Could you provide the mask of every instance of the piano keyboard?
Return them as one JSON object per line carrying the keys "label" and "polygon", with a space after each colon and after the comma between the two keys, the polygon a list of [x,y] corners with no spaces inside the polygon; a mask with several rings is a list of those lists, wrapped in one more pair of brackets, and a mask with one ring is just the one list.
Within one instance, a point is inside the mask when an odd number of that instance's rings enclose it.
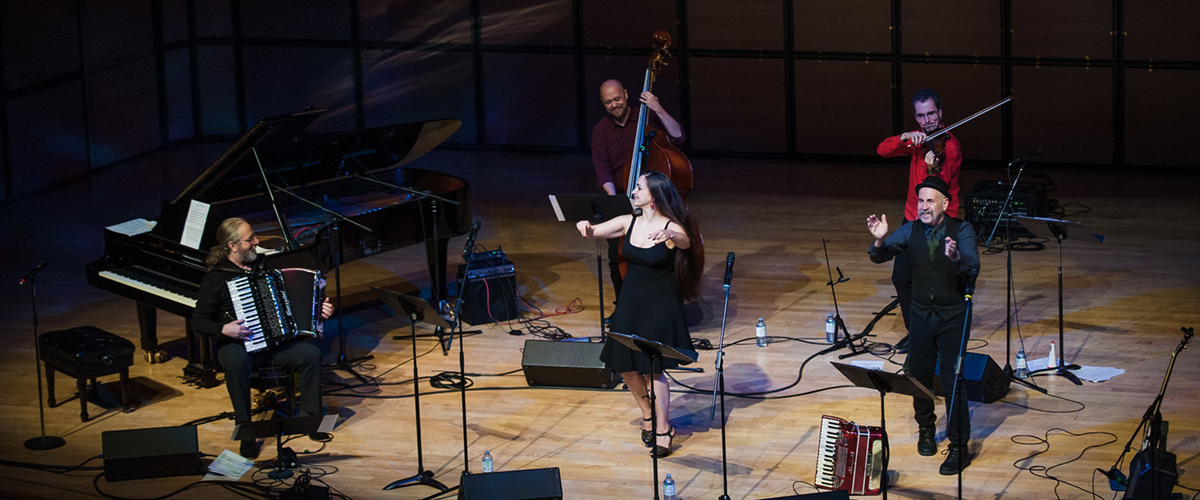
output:
{"label": "piano keyboard", "polygon": [[[841,421],[822,417],[819,436],[818,458],[815,479],[815,485],[829,489],[841,489],[840,478],[845,476],[845,446],[837,446],[841,436]],[[842,455],[841,460],[838,460],[839,451]],[[839,464],[841,470],[837,470]]]}
{"label": "piano keyboard", "polygon": [[166,283],[148,276],[125,269],[115,269],[99,272],[98,276],[122,284],[134,289],[149,293],[188,307],[194,308],[196,304],[196,297],[183,295],[179,291],[168,289]]}
{"label": "piano keyboard", "polygon": [[884,438],[882,430],[878,427],[859,425],[839,418],[826,415],[822,417],[819,437],[818,458],[814,483],[817,487],[833,490],[846,490],[852,495],[874,495],[879,494],[884,474]]}

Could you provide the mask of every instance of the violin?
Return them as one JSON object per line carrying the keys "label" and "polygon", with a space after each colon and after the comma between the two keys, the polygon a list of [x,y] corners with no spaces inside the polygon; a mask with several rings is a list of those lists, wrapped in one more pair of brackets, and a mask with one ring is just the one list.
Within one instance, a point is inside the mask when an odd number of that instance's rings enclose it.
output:
{"label": "violin", "polygon": [[925,158],[931,151],[934,155],[934,161],[931,163],[927,162],[927,167],[930,174],[935,174],[939,173],[941,169],[941,165],[944,160],[945,144],[947,138],[946,134],[953,129],[958,127],[976,118],[985,114],[998,107],[1011,101],[1013,97],[1009,96],[996,103],[965,118],[951,125],[926,136],[924,141],[919,144],[921,155]]}

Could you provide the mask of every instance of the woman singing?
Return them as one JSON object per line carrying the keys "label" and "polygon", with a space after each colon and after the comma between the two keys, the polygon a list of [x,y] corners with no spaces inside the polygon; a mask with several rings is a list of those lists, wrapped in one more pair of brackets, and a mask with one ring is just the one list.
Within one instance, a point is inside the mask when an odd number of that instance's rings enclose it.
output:
{"label": "woman singing", "polygon": [[[662,172],[652,171],[638,178],[632,202],[641,211],[640,215],[624,215],[594,226],[588,221],[579,221],[576,226],[585,238],[614,238],[624,236],[623,252],[628,268],[611,326],[613,332],[632,334],[678,348],[693,349],[683,312],[684,300],[694,300],[697,296],[704,255],[698,250],[699,233],[671,180]],[[651,368],[649,356],[609,339],[599,357],[616,371],[621,373],[642,415],[642,440],[658,458],[671,455],[671,442],[675,432],[669,423],[670,389],[662,370],[677,367],[678,361],[659,358]],[[658,434],[652,432],[651,411],[647,387],[654,382]]]}

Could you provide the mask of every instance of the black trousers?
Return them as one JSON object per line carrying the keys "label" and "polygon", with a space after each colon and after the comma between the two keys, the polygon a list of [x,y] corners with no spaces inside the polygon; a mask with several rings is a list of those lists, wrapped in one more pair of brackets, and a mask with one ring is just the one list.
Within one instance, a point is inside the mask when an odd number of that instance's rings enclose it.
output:
{"label": "black trousers", "polygon": [[[934,312],[926,318],[914,313],[909,331],[909,349],[905,366],[906,372],[931,389],[936,364],[949,412],[951,401],[950,395],[954,386],[955,365],[962,342],[963,328],[966,316],[965,312],[945,321]],[[966,447],[970,434],[969,412],[964,390],[960,388],[957,399],[954,403],[954,413],[949,416],[946,433],[950,445]],[[915,398],[913,405],[915,412],[915,419],[920,427],[932,427],[936,425],[935,405],[931,400]]]}
{"label": "black trousers", "polygon": [[619,252],[623,237],[621,238],[612,238],[607,240],[608,246],[608,254],[610,274],[610,278],[615,292],[614,301],[618,300],[623,282],[619,266]]}
{"label": "black trousers", "polygon": [[254,369],[272,363],[277,367],[294,370],[299,374],[299,389],[302,395],[299,413],[304,416],[316,415],[321,412],[320,384],[321,360],[322,356],[319,348],[306,341],[294,341],[271,350],[248,353],[243,345],[239,343],[226,344],[218,349],[217,356],[224,369],[226,384],[234,410],[236,423],[250,422],[251,416],[250,376]]}

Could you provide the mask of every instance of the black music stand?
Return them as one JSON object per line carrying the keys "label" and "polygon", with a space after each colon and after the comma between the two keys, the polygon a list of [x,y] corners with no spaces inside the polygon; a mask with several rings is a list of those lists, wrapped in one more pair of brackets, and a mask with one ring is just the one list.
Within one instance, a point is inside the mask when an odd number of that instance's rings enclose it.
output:
{"label": "black music stand", "polygon": [[416,345],[416,324],[422,322],[449,330],[450,326],[435,309],[421,298],[375,287],[371,287],[383,302],[395,313],[395,317],[411,326],[413,350],[413,367],[414,403],[416,422],[416,434],[418,467],[416,474],[391,482],[382,489],[388,490],[420,484],[439,490],[439,494],[449,492],[450,488],[433,478],[434,473],[423,468],[423,456],[420,409],[420,385],[417,361],[418,357]]}
{"label": "black music stand", "polygon": [[1065,346],[1064,341],[1063,284],[1062,261],[1062,251],[1063,241],[1073,235],[1078,241],[1091,242],[1093,237],[1099,243],[1104,243],[1104,236],[1092,233],[1082,223],[1057,219],[1017,216],[1016,220],[1036,236],[1056,240],[1058,247],[1058,304],[1059,326],[1059,343],[1057,367],[1032,371],[1030,375],[1053,370],[1054,374],[1065,377],[1076,385],[1082,385],[1081,380],[1068,370],[1077,370],[1081,367],[1074,364],[1064,365]]}
{"label": "black music stand", "polygon": [[[633,213],[633,208],[628,198],[622,195],[548,195],[558,221],[565,222],[587,220],[593,224],[598,224],[622,215]],[[597,238],[596,245],[596,256],[597,268],[601,339],[605,338],[605,304],[603,291],[604,273],[602,262],[601,242]]]}
{"label": "black music stand", "polygon": [[927,399],[936,402],[937,398],[932,392],[916,379],[906,374],[900,374],[865,368],[831,361],[832,365],[848,380],[856,386],[875,390],[879,392],[880,398],[880,406],[881,428],[884,444],[883,477],[881,478],[883,499],[887,499],[888,483],[887,469],[890,458],[890,450],[886,428],[884,395],[889,392]]}
{"label": "black music stand", "polygon": [[280,480],[288,478],[293,475],[291,470],[299,466],[296,453],[289,448],[283,447],[283,437],[293,435],[306,435],[319,432],[331,432],[336,424],[337,415],[316,415],[311,416],[253,421],[236,425],[231,439],[235,441],[272,437],[276,438],[277,446],[276,468],[268,473],[269,478]]}
{"label": "black music stand", "polygon": [[[662,373],[660,360],[665,357],[677,360],[686,365],[696,361],[698,357],[697,352],[684,349],[680,349],[634,335],[629,335],[616,332],[609,332],[609,336],[632,350],[639,351],[647,355],[651,359],[652,375],[656,365],[660,368],[658,373]],[[654,380],[650,381],[648,394],[651,406],[652,431],[657,438],[657,421],[654,388]],[[658,457],[653,452],[652,447],[653,476],[652,489],[655,500],[659,500],[658,487]]]}

